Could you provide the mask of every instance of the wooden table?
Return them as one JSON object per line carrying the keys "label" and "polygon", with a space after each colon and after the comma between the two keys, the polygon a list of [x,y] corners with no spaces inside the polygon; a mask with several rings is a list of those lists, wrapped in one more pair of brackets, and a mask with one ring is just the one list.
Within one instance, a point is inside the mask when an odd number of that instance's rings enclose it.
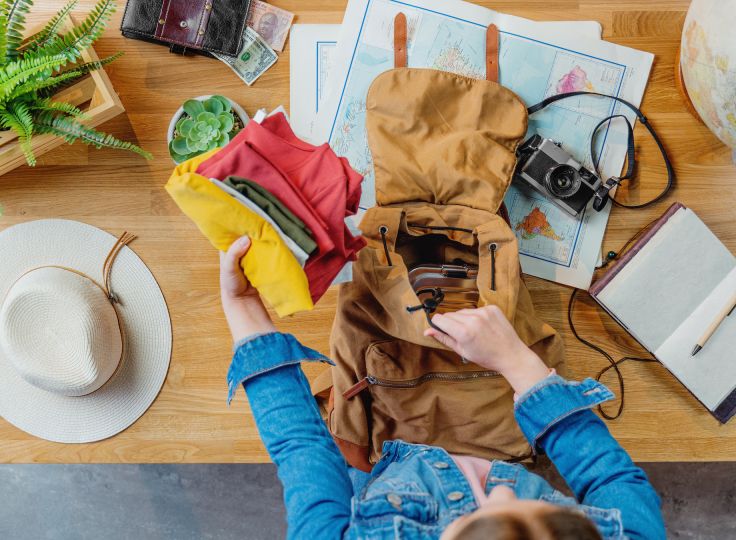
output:
{"label": "wooden table", "polygon": [[[171,116],[186,98],[219,92],[241,103],[249,112],[289,104],[289,47],[275,66],[252,87],[245,86],[223,63],[205,58],[182,58],[170,55],[165,48],[122,38],[118,30],[123,5],[96,47],[101,58],[122,49],[126,55],[106,69],[128,112],[102,126],[121,138],[135,140],[156,155],[150,162],[128,153],[65,145],[41,157],[35,170],[24,166],[0,178],[0,201],[5,209],[0,228],[30,220],[54,217],[84,221],[116,234],[126,229],[140,235],[132,247],[145,260],[161,284],[171,311],[174,333],[173,355],[166,383],[151,409],[129,429],[110,439],[93,444],[63,445],[37,439],[0,420],[0,462],[268,462],[242,391],[228,409],[225,379],[232,346],[218,300],[218,255],[191,222],[184,217],[162,189],[173,167],[166,148],[166,130]],[[688,113],[674,83],[674,68],[682,25],[689,0],[524,0],[477,2],[498,10],[538,20],[599,20],[607,40],[655,53],[656,59],[642,107],[665,141],[679,177],[677,187],[667,201],[644,211],[613,210],[603,249],[618,249],[629,237],[678,199],[696,211],[731,250],[736,252],[736,172],[728,151],[702,124]],[[721,427],[659,364],[624,364],[628,402],[622,418],[609,424],[611,431],[638,461],[736,460],[736,421]],[[540,314],[565,336],[570,374],[578,378],[595,375],[606,362],[575,342],[566,322],[566,308],[571,289],[530,277],[525,278]],[[581,332],[618,356],[639,351],[635,343],[584,295],[576,318]],[[330,290],[313,312],[278,322],[280,329],[295,334],[307,345],[327,353],[329,333],[335,311],[336,293]],[[664,177],[659,154],[644,131],[637,130],[643,184],[621,194],[642,201],[659,188]],[[340,23],[346,0],[273,0],[274,4],[296,13],[299,23]],[[37,1],[37,10],[51,10],[58,2]],[[83,0],[77,9],[85,13],[93,2]],[[310,378],[322,368],[307,366]],[[2,253],[0,261],[13,255]]]}

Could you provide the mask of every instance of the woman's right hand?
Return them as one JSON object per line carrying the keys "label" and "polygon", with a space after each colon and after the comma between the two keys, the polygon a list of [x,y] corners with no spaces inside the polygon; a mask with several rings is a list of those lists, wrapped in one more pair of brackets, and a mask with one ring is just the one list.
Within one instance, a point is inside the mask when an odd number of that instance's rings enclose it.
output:
{"label": "woman's right hand", "polygon": [[220,252],[220,282],[222,306],[235,343],[246,337],[256,334],[270,333],[276,330],[256,290],[249,282],[245,276],[241,267],[240,262],[252,245],[248,237],[243,237],[233,242],[227,252]]}
{"label": "woman's right hand", "polygon": [[496,305],[473,309],[466,309],[451,313],[435,314],[431,321],[445,333],[432,328],[426,330],[425,335],[430,336],[450,348],[469,361],[490,370],[497,371],[508,380],[517,394],[521,394],[549,375],[551,371],[536,354],[521,341],[514,329],[501,310]]}

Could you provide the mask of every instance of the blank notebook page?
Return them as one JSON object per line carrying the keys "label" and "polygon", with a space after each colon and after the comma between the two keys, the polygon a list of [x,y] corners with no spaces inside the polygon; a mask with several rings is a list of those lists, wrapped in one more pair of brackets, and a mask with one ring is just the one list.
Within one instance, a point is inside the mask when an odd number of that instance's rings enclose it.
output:
{"label": "blank notebook page", "polygon": [[736,266],[736,260],[724,245],[692,211],[686,208],[682,208],[673,214],[647,243],[598,294],[597,298],[644,347],[654,353],[706,299]]}
{"label": "blank notebook page", "polygon": [[695,358],[690,354],[695,344],[723,308],[725,304],[731,300],[736,289],[736,269],[734,269],[696,310],[675,331],[654,353],[657,358],[711,411],[715,410],[736,386],[736,313],[726,318]]}

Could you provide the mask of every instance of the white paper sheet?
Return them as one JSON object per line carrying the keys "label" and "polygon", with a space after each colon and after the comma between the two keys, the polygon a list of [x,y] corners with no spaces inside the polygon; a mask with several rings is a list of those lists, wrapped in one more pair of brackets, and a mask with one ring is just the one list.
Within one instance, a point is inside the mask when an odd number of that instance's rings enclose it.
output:
{"label": "white paper sheet", "polygon": [[[365,98],[369,85],[376,76],[392,67],[393,59],[389,30],[394,15],[399,11],[406,13],[410,22],[409,65],[413,67],[432,67],[478,77],[484,76],[485,27],[493,22],[501,29],[501,83],[515,91],[529,106],[550,95],[579,88],[617,95],[635,104],[641,101],[654,55],[581,36],[580,32],[561,32],[538,23],[499,13],[458,0],[350,0],[341,30],[329,97],[320,108],[312,133],[312,140],[328,140],[337,153],[347,157],[353,167],[366,177],[361,208],[369,208],[375,204],[371,157],[365,134]],[[601,213],[588,209],[580,220],[560,212],[545,198],[512,186],[506,199],[519,244],[522,267],[526,273],[583,288],[588,288],[597,261],[610,207]],[[560,141],[579,161],[590,166],[588,153],[590,134],[599,120],[615,111],[628,115],[633,123],[634,115],[610,102],[586,97],[552,106],[530,118],[530,129]],[[602,147],[601,169],[606,177],[620,174],[626,154],[626,131],[620,126],[613,126],[600,136]],[[545,214],[548,224],[543,231],[525,228],[525,218],[536,209]]]}
{"label": "white paper sheet", "polygon": [[696,356],[691,356],[692,349],[698,340],[736,290],[736,267],[720,284],[671,335],[653,354],[710,410],[714,411],[736,386],[736,312],[732,314],[724,320],[710,339]]}
{"label": "white paper sheet", "polygon": [[311,135],[313,127],[320,105],[327,93],[329,76],[334,61],[341,24],[294,24],[291,31],[290,88],[290,101],[291,125],[296,134],[309,142],[316,144],[324,143],[324,140],[314,140]]}
{"label": "white paper sheet", "polygon": [[692,210],[683,207],[672,215],[630,262],[625,265],[598,295],[598,299],[644,347],[653,352],[676,331],[677,327],[711,294],[713,290],[736,265],[736,260],[724,245]]}

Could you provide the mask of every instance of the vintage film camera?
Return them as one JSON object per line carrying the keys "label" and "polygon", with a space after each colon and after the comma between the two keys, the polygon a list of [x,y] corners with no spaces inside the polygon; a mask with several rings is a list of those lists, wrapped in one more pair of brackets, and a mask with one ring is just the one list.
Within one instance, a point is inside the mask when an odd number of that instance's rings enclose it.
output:
{"label": "vintage film camera", "polygon": [[517,151],[518,161],[515,176],[545,195],[559,207],[574,216],[580,214],[592,198],[594,199],[593,208],[600,212],[607,204],[610,190],[616,183],[615,179],[604,183],[594,174],[586,169],[561,147],[561,144],[535,134],[520,146]]}

